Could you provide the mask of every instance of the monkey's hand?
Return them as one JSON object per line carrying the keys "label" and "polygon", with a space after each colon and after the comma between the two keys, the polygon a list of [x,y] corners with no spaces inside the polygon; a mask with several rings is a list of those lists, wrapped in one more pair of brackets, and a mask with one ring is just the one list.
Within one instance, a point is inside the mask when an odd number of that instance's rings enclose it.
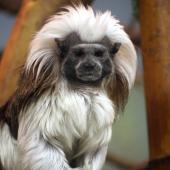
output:
{"label": "monkey's hand", "polygon": [[49,143],[45,140],[39,132],[32,132],[32,134],[29,134],[25,133],[25,135],[20,136],[21,134],[19,136],[19,146],[20,154],[19,152],[20,158],[20,170],[72,170],[72,169],[68,164],[68,162],[63,151],[58,147],[54,147]]}

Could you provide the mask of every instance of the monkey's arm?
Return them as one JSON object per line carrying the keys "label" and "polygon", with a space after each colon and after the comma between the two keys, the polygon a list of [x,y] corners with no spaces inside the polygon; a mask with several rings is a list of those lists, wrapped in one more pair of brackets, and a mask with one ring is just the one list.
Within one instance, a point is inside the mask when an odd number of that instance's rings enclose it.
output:
{"label": "monkey's arm", "polygon": [[83,170],[101,170],[105,162],[105,160],[107,152],[107,148],[109,147],[106,146],[104,146],[100,148],[94,152],[89,153],[85,155]]}
{"label": "monkey's arm", "polygon": [[[77,162],[78,166],[83,167],[83,170],[102,170],[102,168],[105,162],[108,146],[108,144],[111,138],[112,131],[112,127],[110,126],[109,126],[105,128],[100,128],[102,129],[95,134],[97,135],[95,135],[91,138],[88,140],[87,138],[87,143],[84,143],[83,146],[90,146],[88,147],[92,149],[87,149],[89,150],[88,151],[87,150],[81,159],[80,157],[80,161]],[[95,149],[92,148],[97,148]]]}
{"label": "monkey's arm", "polygon": [[64,153],[59,147],[54,147],[45,140],[43,138],[37,131],[37,133],[33,132],[33,133],[31,136],[27,135],[27,134],[22,137],[19,138],[19,146],[20,154],[19,152],[21,162],[19,162],[21,165],[20,169],[23,170],[23,169],[26,170],[70,170],[71,169],[68,164]]}

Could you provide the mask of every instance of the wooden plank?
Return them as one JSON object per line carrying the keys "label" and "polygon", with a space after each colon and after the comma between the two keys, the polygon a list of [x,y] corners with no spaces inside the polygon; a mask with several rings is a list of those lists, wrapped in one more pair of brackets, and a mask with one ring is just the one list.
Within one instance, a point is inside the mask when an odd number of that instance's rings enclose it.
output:
{"label": "wooden plank", "polygon": [[166,157],[164,158],[160,158],[162,159],[152,161],[150,162],[147,170],[170,170],[170,157]]}
{"label": "wooden plank", "polygon": [[[140,12],[141,28],[142,48],[144,59],[144,73],[145,87],[147,107],[148,117],[149,140],[150,146],[150,160],[159,159],[165,157],[170,154],[170,32],[169,34],[170,28],[170,0],[140,0]],[[164,167],[164,170],[169,169]]]}
{"label": "wooden plank", "polygon": [[[14,27],[10,38],[7,44],[7,46],[4,52],[4,54],[0,64],[0,105],[4,104],[14,91],[15,91],[18,78],[18,74],[19,68],[24,62],[27,55],[28,48],[30,41],[37,30],[42,26],[44,22],[48,17],[56,12],[59,7],[70,4],[73,0],[24,0],[21,10],[18,16]],[[89,3],[93,0],[83,0],[85,4]],[[76,2],[81,2],[78,0],[74,0],[75,3]]]}
{"label": "wooden plank", "polygon": [[6,10],[12,13],[17,13],[19,10],[21,6],[22,0],[0,0],[0,9]]}

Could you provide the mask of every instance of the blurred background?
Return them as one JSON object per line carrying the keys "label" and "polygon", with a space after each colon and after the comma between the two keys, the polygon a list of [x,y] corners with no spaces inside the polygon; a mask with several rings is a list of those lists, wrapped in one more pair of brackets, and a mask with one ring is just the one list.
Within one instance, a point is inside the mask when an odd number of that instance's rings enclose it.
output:
{"label": "blurred background", "polygon": [[[140,44],[140,25],[138,19],[138,14],[137,1],[133,0],[95,0],[93,3],[93,7],[103,11],[107,10],[111,10],[113,15],[124,25],[125,29],[131,38],[135,45],[138,56],[138,68],[135,86],[130,95],[128,103],[125,109],[124,113],[120,113],[119,119],[113,126],[113,131],[112,140],[109,147],[107,161],[104,170],[117,170],[140,169],[147,161],[149,156],[148,149],[148,144],[147,125],[145,103],[144,91],[143,80],[143,67],[141,55]],[[5,47],[11,31],[16,19],[16,17],[21,6],[22,0],[0,0],[0,56],[2,56]]]}

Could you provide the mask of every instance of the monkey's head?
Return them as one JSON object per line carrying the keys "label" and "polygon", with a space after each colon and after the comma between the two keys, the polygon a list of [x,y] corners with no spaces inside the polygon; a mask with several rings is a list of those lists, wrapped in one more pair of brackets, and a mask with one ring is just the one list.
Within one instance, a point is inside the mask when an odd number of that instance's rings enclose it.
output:
{"label": "monkey's head", "polygon": [[114,72],[114,65],[112,61],[120,46],[120,43],[115,43],[112,47],[111,43],[107,37],[103,37],[100,41],[92,42],[85,41],[81,40],[80,36],[75,32],[68,34],[68,36],[62,41],[58,41],[56,38],[56,41],[58,44],[60,56],[61,66],[61,71],[63,75],[67,80],[69,83],[84,84],[90,86],[100,86],[104,78],[107,77]]}
{"label": "monkey's head", "polygon": [[65,10],[52,17],[42,28],[37,34],[32,42],[28,58],[25,66],[26,74],[24,75],[32,75],[32,84],[35,84],[36,88],[41,87],[48,88],[57,84],[64,79],[69,84],[79,86],[83,89],[83,85],[93,88],[94,87],[105,89],[114,102],[117,107],[123,106],[127,98],[129,91],[134,83],[136,68],[136,54],[133,46],[129,38],[118,21],[113,17],[108,10],[104,13],[98,12],[94,12],[90,6],[86,8],[81,5],[74,7],[66,7]]}

